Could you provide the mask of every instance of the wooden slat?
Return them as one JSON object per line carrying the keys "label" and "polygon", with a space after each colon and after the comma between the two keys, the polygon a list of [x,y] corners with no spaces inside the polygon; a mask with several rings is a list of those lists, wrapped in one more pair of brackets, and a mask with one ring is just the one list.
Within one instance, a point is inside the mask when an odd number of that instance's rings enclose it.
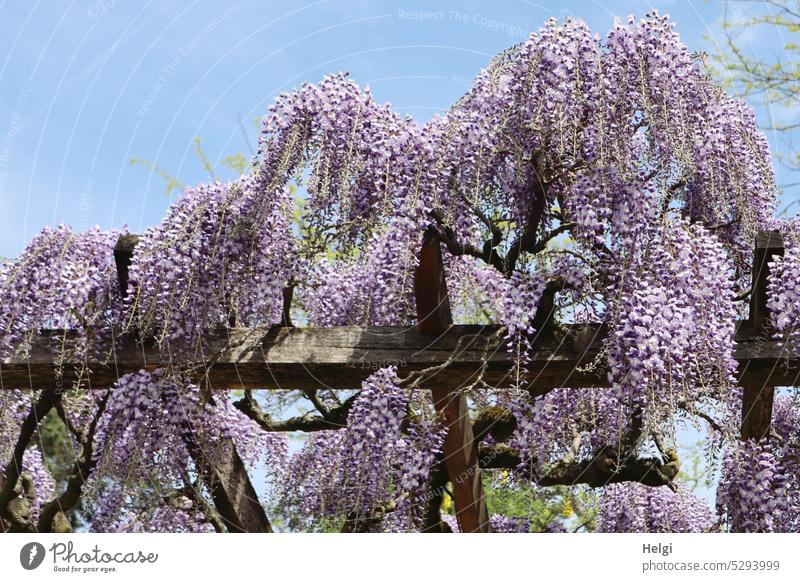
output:
{"label": "wooden slat", "polygon": [[485,533],[490,531],[489,518],[483,490],[479,463],[466,396],[448,388],[433,388],[432,393],[435,407],[444,417],[447,430],[443,447],[449,478],[453,488],[456,514],[460,530],[467,533]]}
{"label": "wooden slat", "polygon": [[[759,233],[756,239],[753,261],[752,278],[752,293],[750,303],[750,312],[747,324],[748,331],[757,343],[761,337],[768,335],[771,328],[769,311],[767,307],[767,287],[770,270],[769,263],[777,256],[783,256],[784,246],[780,232],[775,231]],[[746,365],[741,367],[743,395],[741,433],[741,438],[745,440],[753,438],[758,439],[768,436],[771,422],[774,394],[774,385],[769,380],[772,370],[755,365]]]}
{"label": "wooden slat", "polygon": [[[163,345],[161,350],[151,342],[139,343],[129,337],[121,338],[109,358],[92,358],[87,362],[92,372],[89,376],[91,388],[104,388],[115,382],[121,375],[143,369],[155,369],[194,362],[208,367],[198,369],[198,376],[207,374],[212,389],[263,388],[273,389],[356,388],[378,368],[396,364],[400,376],[451,361],[450,367],[426,381],[428,386],[460,384],[475,380],[483,357],[487,359],[486,382],[501,387],[509,385],[508,371],[512,362],[497,326],[452,326],[440,335],[424,334],[416,326],[394,327],[371,327],[235,329],[210,335],[205,349],[189,355]],[[580,386],[605,385],[603,375],[575,372],[577,362],[589,362],[600,345],[590,343],[599,328],[572,328],[569,334],[540,345],[531,365],[539,390],[561,385]],[[59,329],[36,336],[29,357],[13,357],[0,361],[0,384],[5,388],[25,388],[29,386],[47,388],[55,383],[55,363],[59,361],[65,333]],[[75,380],[80,362],[68,362],[63,369],[64,386]],[[76,341],[68,332],[66,342],[68,351]]]}
{"label": "wooden slat", "polygon": [[[212,388],[355,388],[378,367],[397,364],[400,375],[449,362],[449,367],[425,382],[428,387],[450,387],[474,381],[485,357],[485,382],[500,389],[509,385],[508,371],[513,360],[504,347],[498,326],[451,326],[443,333],[426,334],[426,325],[446,325],[447,295],[436,291],[433,307],[420,304],[430,314],[416,327],[375,327],[232,329],[211,334],[203,351],[187,355],[163,345],[161,350],[151,342],[137,343],[132,337],[121,337],[111,354],[85,362],[90,372],[86,386],[105,389],[125,373],[185,364],[191,360],[201,363],[197,377],[206,375]],[[761,233],[756,248],[752,319],[741,323],[734,355],[747,377],[758,377],[761,386],[794,385],[800,372],[800,343],[796,340],[753,338],[754,327],[765,321],[765,282],[767,257],[782,253],[778,233]],[[580,371],[598,356],[606,330],[601,325],[563,326],[535,343],[530,366],[533,392],[542,393],[559,386],[580,387],[607,385],[606,373]],[[67,350],[76,342],[72,333],[54,329],[35,337],[29,356],[16,356],[0,361],[0,388],[50,387],[56,384],[56,362],[61,361],[62,341],[65,337]],[[115,250],[122,288],[127,288],[127,270],[138,236],[128,235],[121,237]],[[58,382],[68,386],[85,366],[68,358]],[[433,283],[444,288],[443,281]],[[439,250],[428,244],[428,250]]]}
{"label": "wooden slat", "polygon": [[[433,387],[432,395],[435,408],[444,419],[446,430],[443,451],[449,479],[453,487],[456,515],[461,531],[467,533],[484,533],[490,531],[489,518],[482,487],[481,475],[466,395],[461,392],[457,383],[453,382],[443,386]],[[446,332],[453,321],[446,286],[440,242],[434,232],[428,232],[424,239],[415,276],[414,285],[418,325],[419,332],[432,338]]]}
{"label": "wooden slat", "polygon": [[438,237],[434,231],[429,231],[424,237],[419,256],[419,263],[415,271],[414,286],[418,329],[424,334],[442,334],[452,323],[452,314],[447,290],[441,250],[441,244]]}

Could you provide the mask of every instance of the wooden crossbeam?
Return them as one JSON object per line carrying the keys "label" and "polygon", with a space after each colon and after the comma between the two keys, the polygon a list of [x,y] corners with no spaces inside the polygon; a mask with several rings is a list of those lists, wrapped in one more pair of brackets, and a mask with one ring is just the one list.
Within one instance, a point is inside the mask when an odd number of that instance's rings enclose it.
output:
{"label": "wooden crossbeam", "polygon": [[[75,332],[60,330],[45,331],[34,338],[29,353],[0,360],[0,389],[49,388],[57,384],[65,387],[79,380],[88,388],[107,388],[123,375],[140,370],[194,364],[196,376],[215,389],[263,388],[274,389],[356,388],[377,368],[395,364],[401,376],[432,367],[447,366],[425,381],[427,388],[448,387],[473,382],[480,372],[486,384],[499,388],[510,386],[509,370],[513,361],[502,342],[502,330],[497,326],[451,326],[449,317],[450,309],[442,273],[440,281],[429,278],[432,293],[419,293],[420,318],[418,326],[310,328],[279,327],[256,329],[232,328],[210,333],[205,347],[191,354],[120,335],[113,349],[105,355],[78,362],[62,355],[74,351]],[[766,280],[771,258],[784,252],[779,232],[760,233],[756,243],[750,319],[740,323],[734,355],[746,384],[756,377],[760,388],[796,384],[800,370],[800,342],[794,339],[771,339],[764,337],[768,316],[766,309]],[[530,365],[532,392],[544,393],[555,387],[607,386],[607,378],[600,365],[594,372],[591,366],[600,353],[606,332],[604,325],[565,325],[536,339]],[[121,289],[127,291],[129,264],[139,236],[122,235],[114,250]],[[422,252],[440,252],[437,246],[428,244]],[[759,416],[752,412],[746,418]]]}
{"label": "wooden crossbeam", "polygon": [[[784,245],[780,231],[766,231],[758,234],[754,250],[752,276],[752,292],[750,302],[750,314],[745,326],[753,341],[757,342],[769,334],[771,328],[770,315],[767,306],[767,287],[770,270],[769,263],[777,256],[784,256]],[[760,439],[769,435],[774,397],[774,383],[769,382],[769,373],[757,366],[752,366],[748,363],[741,367],[743,393],[741,433],[741,438],[745,440],[753,438]]]}
{"label": "wooden crossbeam", "polygon": [[[196,363],[195,377],[209,380],[212,389],[353,389],[380,367],[396,365],[400,376],[435,366],[448,365],[425,381],[427,387],[461,385],[474,382],[485,364],[483,379],[492,387],[507,388],[512,384],[509,372],[513,359],[502,339],[502,329],[497,326],[453,325],[441,334],[424,334],[415,326],[244,329],[238,328],[211,334],[204,349],[193,355],[169,355],[150,342],[140,343],[129,337],[122,337],[108,358],[91,358],[87,361],[68,361],[64,364],[62,381],[65,386],[78,379],[78,371],[87,365],[91,371],[83,384],[89,388],[107,388],[122,375],[130,372]],[[576,325],[557,328],[551,337],[534,342],[530,365],[532,391],[542,394],[556,387],[608,387],[607,374],[583,369],[600,354],[606,329],[601,325]],[[746,374],[757,375],[764,386],[795,385],[800,377],[800,341],[795,338],[754,340],[748,336],[740,336],[732,354]],[[50,388],[56,384],[56,371],[64,338],[68,349],[75,342],[73,334],[56,329],[41,334],[34,339],[29,355],[11,357],[0,361],[0,387],[7,389]]]}
{"label": "wooden crossbeam", "polygon": [[[453,487],[457,521],[461,531],[467,533],[485,533],[490,531],[489,518],[482,487],[481,475],[466,395],[458,384],[454,383],[432,387],[432,396],[435,408],[444,419],[446,430],[443,451],[449,479]],[[446,332],[452,323],[452,319],[441,252],[441,244],[435,232],[430,231],[425,235],[419,258],[419,264],[415,273],[414,286],[419,333],[433,338]]]}

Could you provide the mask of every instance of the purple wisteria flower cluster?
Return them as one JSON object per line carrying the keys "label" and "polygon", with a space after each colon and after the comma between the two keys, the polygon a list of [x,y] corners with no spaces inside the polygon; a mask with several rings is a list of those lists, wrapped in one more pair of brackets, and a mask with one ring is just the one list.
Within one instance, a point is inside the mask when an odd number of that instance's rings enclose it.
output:
{"label": "purple wisteria flower cluster", "polygon": [[127,297],[129,325],[161,342],[196,345],[211,331],[225,325],[270,325],[280,322],[283,311],[283,290],[297,274],[296,251],[290,229],[290,218],[293,207],[287,189],[265,197],[250,178],[244,177],[232,183],[202,185],[192,189],[172,207],[161,225],[147,230],[136,247],[130,271],[131,291]]}
{"label": "purple wisteria flower cluster", "polygon": [[[161,531],[159,524],[175,520],[174,526],[180,531],[205,530],[208,526],[201,504],[211,502],[204,499],[196,478],[198,463],[220,463],[234,445],[244,462],[252,467],[261,462],[267,462],[277,470],[285,460],[287,444],[283,435],[263,431],[253,422],[239,415],[225,394],[213,404],[202,402],[197,386],[168,375],[161,370],[139,372],[122,377],[110,390],[105,412],[98,423],[94,444],[95,474],[87,485],[98,501],[91,525],[97,531]],[[187,492],[174,498],[170,494],[176,490]]]}
{"label": "purple wisteria flower cluster", "polygon": [[292,456],[279,480],[276,509],[293,520],[293,525],[313,528],[340,520],[345,520],[345,526],[356,530],[381,531],[409,531],[418,527],[429,474],[444,435],[432,419],[412,414],[415,404],[397,384],[396,369],[390,368],[378,371],[365,381],[348,417],[347,428],[337,431],[322,431],[312,436],[300,451]]}
{"label": "purple wisteria flower cluster", "polygon": [[74,355],[80,359],[88,355],[90,350],[97,351],[109,347],[109,326],[121,312],[118,284],[114,267],[113,249],[120,233],[115,231],[105,232],[95,228],[80,234],[63,225],[53,229],[46,228],[35,237],[19,258],[0,266],[0,357],[6,357],[15,351],[26,352],[34,335],[44,328],[61,328],[74,330],[78,341],[73,345]]}
{"label": "purple wisteria flower cluster", "polygon": [[513,446],[522,453],[521,458],[522,468],[544,474],[551,465],[567,457],[577,460],[591,459],[600,448],[619,439],[630,426],[633,410],[607,390],[598,390],[582,398],[575,398],[573,389],[560,388],[532,401],[527,398],[518,398],[509,404],[518,423],[512,438]]}
{"label": "purple wisteria flower cluster", "polygon": [[610,485],[602,489],[599,498],[599,504],[597,516],[597,531],[604,532],[684,533],[699,533],[711,531],[715,526],[714,514],[709,504],[684,487],[679,487],[676,493],[665,487],[655,488],[633,483]]}
{"label": "purple wisteria flower cluster", "polygon": [[645,411],[645,421],[658,422],[675,413],[677,401],[695,402],[729,389],[735,382],[736,363],[732,355],[736,316],[730,265],[722,244],[701,227],[677,220],[664,232],[655,232],[643,248],[637,250],[626,267],[616,275],[620,301],[611,307],[613,328],[609,358],[609,375],[613,388],[620,390],[620,398]]}
{"label": "purple wisteria flower cluster", "polygon": [[767,305],[771,314],[772,324],[776,332],[792,334],[796,334],[800,320],[800,222],[797,217],[778,224],[784,239],[785,248],[784,256],[775,257],[770,266],[770,274],[768,284]]}
{"label": "purple wisteria flower cluster", "polygon": [[800,404],[794,396],[784,394],[777,397],[774,406],[772,429],[772,438],[759,441],[752,440],[734,443],[727,451],[723,460],[720,484],[717,490],[717,511],[730,530],[742,532],[800,532],[800,461],[797,454],[800,449],[800,434],[797,429],[800,418]]}

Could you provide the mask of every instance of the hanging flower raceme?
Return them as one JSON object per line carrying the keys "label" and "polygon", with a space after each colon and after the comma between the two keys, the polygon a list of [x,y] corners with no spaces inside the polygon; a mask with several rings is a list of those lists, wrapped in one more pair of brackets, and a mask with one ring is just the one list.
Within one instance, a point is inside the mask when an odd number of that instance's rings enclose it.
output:
{"label": "hanging flower raceme", "polygon": [[702,228],[677,221],[662,232],[653,232],[650,240],[634,252],[625,268],[616,276],[618,280],[613,300],[609,361],[609,378],[614,388],[620,390],[620,397],[644,412],[646,422],[662,420],[682,401],[694,402],[703,397],[718,396],[734,383],[733,339],[736,315],[729,265],[722,245]]}
{"label": "hanging flower raceme", "polygon": [[298,293],[305,309],[310,323],[317,325],[406,325],[415,321],[413,282],[424,231],[421,225],[426,223],[420,205],[410,208],[404,208],[383,227],[371,235],[364,248],[357,256],[334,261],[323,258],[312,263],[306,270],[310,275]]}
{"label": "hanging flower raceme", "polygon": [[305,84],[299,89],[279,97],[265,118],[259,149],[260,159],[255,177],[259,190],[268,196],[282,188],[293,177],[301,175],[306,168],[311,169],[307,185],[308,195],[305,217],[311,227],[321,232],[334,228],[342,244],[350,244],[367,233],[374,220],[392,208],[391,193],[396,192],[395,181],[405,173],[406,147],[409,133],[415,125],[410,118],[403,118],[392,110],[390,106],[376,104],[368,88],[362,89],[345,74],[329,75],[318,84]]}
{"label": "hanging flower raceme", "polygon": [[596,531],[610,533],[638,532],[643,533],[699,533],[711,531],[715,525],[713,512],[709,504],[681,485],[676,492],[664,487],[649,487],[636,483],[607,485],[600,491]]}
{"label": "hanging flower raceme", "polygon": [[347,263],[341,260],[338,263],[322,258],[309,269],[307,283],[299,289],[298,298],[307,314],[309,326],[322,327],[341,325],[358,325],[369,321],[369,293],[359,284],[362,279],[364,266],[357,258]]}
{"label": "hanging flower raceme", "polygon": [[800,420],[800,406],[796,398],[782,393],[775,398],[770,438],[758,441],[750,440],[743,442],[737,440],[730,443],[723,460],[721,476],[717,490],[717,512],[732,532],[800,532],[800,464],[797,453],[800,448],[800,435],[796,429]]}
{"label": "hanging flower raceme", "polygon": [[749,441],[738,445],[728,452],[723,463],[723,474],[717,492],[717,511],[725,517],[729,528],[734,531],[745,532],[763,532],[784,531],[782,526],[789,510],[788,503],[788,492],[789,479],[776,456],[775,450],[768,444]]}
{"label": "hanging flower raceme", "polygon": [[445,255],[446,281],[455,323],[497,322],[502,320],[506,298],[510,294],[508,281],[498,269],[470,257]]}
{"label": "hanging flower raceme", "polygon": [[418,527],[422,502],[431,469],[443,437],[432,419],[408,418],[409,397],[397,384],[396,369],[381,369],[366,380],[348,415],[347,428],[339,431],[324,431],[311,436],[303,449],[290,458],[280,486],[277,505],[293,524],[307,528],[319,527],[321,520],[345,519],[345,528],[405,531]]}
{"label": "hanging flower raceme", "polygon": [[[515,357],[514,366],[511,372],[515,386],[520,387],[528,381],[527,375],[531,349],[537,333],[543,331],[535,326],[537,316],[543,322],[556,320],[559,308],[569,306],[574,312],[591,299],[591,287],[586,265],[570,255],[559,257],[547,264],[538,265],[538,269],[527,271],[515,271],[508,280],[501,284],[490,278],[480,277],[480,281],[487,292],[495,288],[503,292],[500,322],[505,326],[507,347]],[[551,312],[539,314],[541,300],[550,285],[555,285],[561,293],[561,302],[554,301]]]}
{"label": "hanging flower raceme", "polygon": [[800,325],[800,243],[800,224],[795,218],[781,224],[786,246],[783,256],[775,257],[770,265],[770,273],[767,294],[767,306],[771,314],[772,324],[776,332],[786,332],[794,334]]}
{"label": "hanging flower raceme", "polygon": [[193,346],[202,341],[209,332],[228,325],[268,325],[280,322],[283,311],[283,292],[297,272],[294,241],[289,224],[291,201],[288,191],[265,197],[255,188],[252,179],[246,177],[228,184],[203,185],[191,190],[171,208],[167,217],[160,226],[148,229],[135,249],[130,272],[133,289],[128,298],[130,322],[145,336],[154,336],[160,343],[164,341]]}
{"label": "hanging flower raceme", "polygon": [[521,452],[519,470],[533,478],[544,475],[555,463],[591,461],[602,447],[618,443],[630,428],[633,411],[608,390],[599,390],[577,397],[574,390],[566,388],[557,388],[542,397],[531,399],[520,396],[512,400],[510,407],[516,420],[516,427],[511,442],[514,448]]}
{"label": "hanging flower raceme", "polygon": [[120,309],[118,283],[114,262],[113,250],[119,236],[118,231],[105,232],[95,228],[79,234],[64,225],[54,229],[46,228],[36,236],[19,258],[0,266],[0,356],[7,356],[17,350],[25,354],[33,338],[41,329],[51,328],[73,330],[74,338],[69,351],[79,360],[96,351],[110,348],[111,328],[118,320]]}
{"label": "hanging flower raceme", "polygon": [[492,533],[527,533],[531,531],[531,524],[529,520],[521,517],[511,517],[495,514],[490,517],[490,525]]}
{"label": "hanging flower raceme", "polygon": [[[111,389],[105,412],[98,423],[94,446],[95,468],[90,486],[97,516],[92,525],[100,531],[110,528],[156,527],[150,522],[175,513],[193,523],[191,516],[202,514],[203,489],[193,480],[203,466],[211,466],[223,462],[233,445],[248,466],[267,461],[277,470],[287,451],[282,435],[262,431],[257,425],[237,412],[225,394],[215,405],[202,403],[197,386],[179,378],[168,377],[161,369],[152,372],[142,371],[122,377]],[[195,499],[187,504],[185,491],[190,491]]]}
{"label": "hanging flower raceme", "polygon": [[[581,20],[568,20],[560,26],[554,19],[523,43],[498,56],[476,79],[472,88],[443,119],[442,156],[459,186],[459,191],[445,196],[445,208],[452,217],[451,221],[470,234],[470,220],[475,221],[472,207],[514,218],[519,233],[527,226],[532,209],[542,202],[555,168],[569,168],[583,155],[581,133],[591,106],[588,100],[592,84],[598,82],[600,46]],[[430,125],[440,124],[436,119]]]}
{"label": "hanging flower raceme", "polygon": [[92,516],[92,532],[114,533],[208,533],[215,531],[212,525],[208,521],[202,506],[182,495],[161,499],[158,504],[143,503],[129,506],[123,503],[126,493],[117,485],[108,485],[101,495],[92,501],[91,506],[94,512]]}

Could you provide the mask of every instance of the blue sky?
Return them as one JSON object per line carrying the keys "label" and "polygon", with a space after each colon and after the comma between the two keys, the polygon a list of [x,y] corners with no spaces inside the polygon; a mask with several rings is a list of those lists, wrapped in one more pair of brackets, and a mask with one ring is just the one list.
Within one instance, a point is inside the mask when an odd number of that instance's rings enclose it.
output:
{"label": "blue sky", "polygon": [[[192,139],[200,135],[213,163],[237,151],[248,155],[258,133],[252,119],[263,114],[275,95],[307,80],[316,81],[329,72],[348,70],[357,81],[370,84],[377,98],[422,120],[447,109],[494,54],[521,40],[550,17],[580,16],[602,34],[612,25],[614,15],[643,14],[654,7],[672,15],[685,42],[694,49],[709,49],[705,35],[715,36],[724,5],[721,1],[678,0],[670,2],[513,0],[485,2],[325,0],[294,2],[221,1],[155,2],[107,0],[0,2],[0,256],[16,256],[33,234],[47,224],[65,222],[82,229],[97,224],[106,227],[130,226],[135,232],[159,221],[169,203],[162,180],[141,166],[129,164],[133,156],[154,161],[189,184],[208,179],[193,152]],[[757,34],[746,41],[759,43]]]}

